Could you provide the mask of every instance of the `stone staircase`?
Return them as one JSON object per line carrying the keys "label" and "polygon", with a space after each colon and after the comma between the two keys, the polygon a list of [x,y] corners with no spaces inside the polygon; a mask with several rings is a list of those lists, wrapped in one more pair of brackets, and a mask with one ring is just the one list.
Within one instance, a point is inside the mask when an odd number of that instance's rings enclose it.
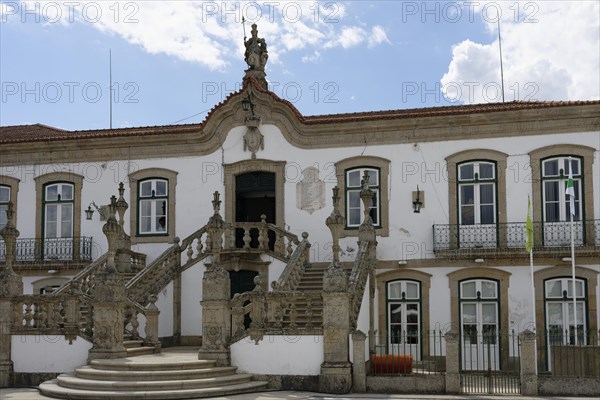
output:
{"label": "stone staircase", "polygon": [[[323,277],[327,264],[312,264],[306,268],[298,284],[297,291],[306,292],[322,292],[323,288]],[[312,326],[322,326],[323,318],[323,305],[321,300],[313,300],[311,303],[312,319],[311,317]],[[296,303],[296,308],[297,316],[296,323],[300,326],[306,326],[307,312],[307,303],[301,301]],[[290,317],[286,316],[284,319],[284,323],[288,321]]]}
{"label": "stone staircase", "polygon": [[65,399],[187,399],[227,395],[265,390],[268,382],[252,381],[252,374],[236,374],[236,367],[216,367],[216,361],[198,360],[198,349],[186,347],[164,348],[161,353],[116,359],[104,360],[99,359],[91,361],[89,365],[78,368],[72,373],[62,374],[55,379],[41,384],[39,388],[44,395]]}

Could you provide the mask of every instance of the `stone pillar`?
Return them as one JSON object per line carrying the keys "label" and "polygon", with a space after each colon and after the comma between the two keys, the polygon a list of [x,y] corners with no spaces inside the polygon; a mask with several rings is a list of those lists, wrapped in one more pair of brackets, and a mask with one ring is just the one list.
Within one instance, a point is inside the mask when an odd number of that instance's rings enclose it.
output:
{"label": "stone pillar", "polygon": [[446,393],[455,394],[460,392],[460,373],[459,375],[460,368],[459,335],[454,332],[447,332],[444,336],[446,343],[446,376],[445,374]]}
{"label": "stone pillar", "polygon": [[145,344],[155,347],[155,352],[160,352],[161,344],[158,338],[158,332],[159,326],[158,319],[160,312],[155,303],[157,300],[157,296],[151,294],[148,298],[149,305],[147,306],[145,311],[146,321],[146,326],[145,331],[146,335],[145,340]]}
{"label": "stone pillar", "polygon": [[520,370],[521,390],[521,394],[527,396],[538,396],[537,358],[536,341],[536,334],[528,330],[525,330],[519,334],[520,350]]}
{"label": "stone pillar", "polygon": [[15,260],[16,246],[16,240],[19,236],[19,232],[14,225],[14,214],[12,202],[9,202],[7,212],[7,223],[0,232],[4,240],[6,249],[5,262],[0,268],[0,388],[4,388],[12,386],[13,376],[13,363],[11,357],[11,330],[13,322],[12,317],[14,315],[11,297],[23,294],[23,287],[22,278],[14,272],[13,265]]}
{"label": "stone pillar", "polygon": [[230,363],[229,342],[231,327],[231,320],[229,307],[230,285],[229,274],[222,267],[217,260],[213,259],[213,263],[207,269],[203,276],[202,285],[203,294],[201,302],[202,310],[202,346],[198,354],[198,359],[207,359],[216,360],[218,366],[228,366]]}
{"label": "stone pillar", "polygon": [[106,223],[103,227],[103,231],[108,241],[108,257],[105,267],[95,275],[95,285],[92,292],[94,312],[92,317],[94,325],[93,346],[89,351],[88,362],[94,359],[103,358],[121,358],[127,355],[126,350],[123,345],[124,326],[125,290],[124,279],[115,267],[115,261],[116,247],[121,231],[120,227],[115,217],[116,207],[116,197],[112,195],[109,207],[109,216]]}
{"label": "stone pillar", "polygon": [[346,272],[338,265],[332,264],[326,271],[324,277],[323,310],[324,354],[324,361],[321,366],[321,373],[319,379],[319,390],[326,393],[341,394],[349,392],[352,387],[351,365],[349,361],[349,343],[350,297],[347,292],[348,282]]}
{"label": "stone pillar", "polygon": [[352,333],[353,347],[353,392],[363,393],[366,392],[366,378],[365,355],[365,341],[367,336],[362,331],[358,330]]}

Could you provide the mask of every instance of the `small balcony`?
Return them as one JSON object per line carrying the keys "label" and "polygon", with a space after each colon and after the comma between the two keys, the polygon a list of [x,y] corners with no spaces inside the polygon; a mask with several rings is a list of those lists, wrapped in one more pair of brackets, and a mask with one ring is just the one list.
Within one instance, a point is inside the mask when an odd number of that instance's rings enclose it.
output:
{"label": "small balcony", "polygon": [[[436,257],[447,258],[460,258],[483,257],[487,255],[498,257],[511,257],[521,253],[525,256],[526,228],[526,222],[509,223],[462,225],[455,224],[433,225],[433,240]],[[534,222],[534,254],[549,256],[570,256],[571,238],[571,222]],[[588,220],[573,222],[574,243],[577,255],[588,256],[597,256],[600,252],[600,220]]]}
{"label": "small balcony", "polygon": [[[74,238],[49,238],[45,239],[25,238],[19,238],[16,240],[15,269],[29,269],[35,265],[43,266],[73,264],[88,264],[92,259],[92,252],[93,242],[91,237],[78,237]],[[0,263],[5,262],[6,251],[5,242],[0,238]]]}

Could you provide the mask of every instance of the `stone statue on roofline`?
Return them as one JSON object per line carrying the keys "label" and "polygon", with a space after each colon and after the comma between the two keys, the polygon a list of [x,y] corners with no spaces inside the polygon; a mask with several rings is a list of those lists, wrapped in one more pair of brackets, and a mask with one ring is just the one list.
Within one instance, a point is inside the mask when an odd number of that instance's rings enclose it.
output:
{"label": "stone statue on roofline", "polygon": [[249,67],[249,69],[261,70],[264,71],[265,66],[268,59],[268,54],[266,41],[262,38],[258,38],[257,24],[252,24],[251,38],[244,42],[246,50],[245,51],[245,60]]}
{"label": "stone statue on roofline", "polygon": [[264,38],[258,38],[257,24],[252,24],[251,36],[247,41],[244,36],[244,42],[245,48],[244,59],[249,68],[245,72],[245,78],[255,78],[264,89],[268,89],[268,85],[266,78],[265,68],[268,58],[267,44]]}

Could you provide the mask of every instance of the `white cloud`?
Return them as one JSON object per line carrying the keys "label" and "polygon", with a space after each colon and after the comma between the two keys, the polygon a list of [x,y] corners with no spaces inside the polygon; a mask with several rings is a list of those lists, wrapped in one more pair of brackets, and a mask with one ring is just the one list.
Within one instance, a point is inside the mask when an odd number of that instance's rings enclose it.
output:
{"label": "white cloud", "polygon": [[304,63],[311,62],[313,63],[319,61],[321,58],[321,54],[319,51],[315,51],[312,55],[309,55],[302,57],[302,62]]}
{"label": "white cloud", "polygon": [[[550,1],[546,2],[522,2],[518,4],[519,14],[515,14],[516,6],[511,2],[502,4],[501,30],[506,101],[519,100],[576,100],[600,98],[600,78],[598,72],[600,68],[600,3],[589,1]],[[498,39],[489,44],[476,43],[466,39],[452,49],[452,59],[441,81],[448,99],[469,103],[476,103],[501,101],[500,86],[500,67]],[[487,30],[497,38],[497,26],[495,18],[488,18]],[[476,10],[481,13],[483,4]]]}
{"label": "white cloud", "polygon": [[[225,70],[232,61],[241,58],[244,52],[243,39],[242,16],[247,17],[246,35],[250,37],[250,27],[255,21],[258,25],[259,36],[265,38],[269,46],[269,62],[279,63],[281,54],[297,50],[331,47],[349,48],[365,43],[372,47],[388,42],[386,32],[380,27],[341,26],[341,21],[347,16],[345,6],[337,2],[281,1],[277,2],[265,1],[210,2],[178,1],[103,2],[99,1],[63,2],[26,1],[28,9],[35,10],[44,18],[44,4],[50,4],[62,7],[61,18],[51,23],[58,25],[73,24],[86,24],[108,34],[118,35],[130,43],[138,45],[150,54],[166,54],[187,61],[199,63],[213,70]],[[3,4],[0,10],[3,17],[9,10]],[[368,29],[372,32],[367,39]]]}

